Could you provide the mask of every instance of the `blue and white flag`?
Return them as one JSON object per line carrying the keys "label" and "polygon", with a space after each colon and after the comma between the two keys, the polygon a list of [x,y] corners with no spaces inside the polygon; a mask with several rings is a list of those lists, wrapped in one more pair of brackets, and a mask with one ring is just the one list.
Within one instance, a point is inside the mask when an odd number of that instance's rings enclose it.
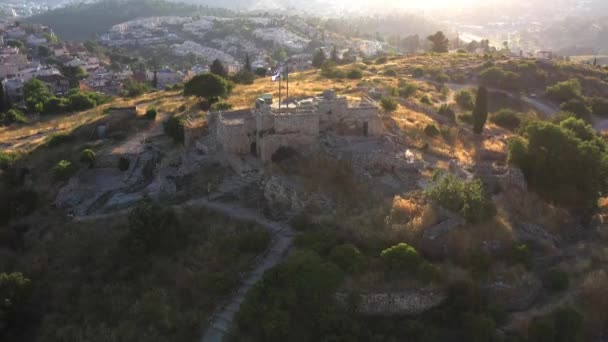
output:
{"label": "blue and white flag", "polygon": [[273,82],[279,81],[281,76],[282,70],[282,69],[283,68],[279,67],[272,76],[271,78]]}

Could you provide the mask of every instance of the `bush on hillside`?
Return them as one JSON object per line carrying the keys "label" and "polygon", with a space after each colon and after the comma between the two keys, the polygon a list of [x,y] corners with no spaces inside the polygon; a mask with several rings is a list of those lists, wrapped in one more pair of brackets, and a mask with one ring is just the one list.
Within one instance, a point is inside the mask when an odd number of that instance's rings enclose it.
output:
{"label": "bush on hillside", "polygon": [[13,164],[16,160],[17,159],[17,155],[11,152],[4,152],[0,151],[0,170],[8,170]]}
{"label": "bush on hillside", "polygon": [[523,172],[530,187],[554,203],[586,211],[596,207],[598,198],[608,190],[608,184],[604,181],[608,175],[608,147],[603,139],[596,134],[593,128],[580,119],[569,118],[557,125],[553,123],[541,121],[535,121],[527,124],[522,131],[522,136],[511,141],[509,149],[509,162],[519,167]]}
{"label": "bush on hillside", "polygon": [[423,68],[419,67],[416,67],[412,72],[412,77],[417,78],[421,78],[423,77],[425,73]]}
{"label": "bush on hillside", "polygon": [[474,92],[468,89],[464,89],[459,91],[455,94],[455,100],[458,105],[463,109],[468,110],[473,110],[475,105],[475,97]]}
{"label": "bush on hillside", "polygon": [[182,227],[176,215],[172,210],[148,201],[145,201],[130,211],[128,219],[128,231],[124,239],[126,245],[130,253],[137,255],[144,255],[159,252],[174,252],[187,237],[186,231]]}
{"label": "bush on hillside", "polygon": [[447,118],[451,121],[454,122],[455,120],[455,113],[453,109],[451,108],[449,104],[442,104],[439,108],[438,110],[438,114],[443,116]]}
{"label": "bush on hillside", "polygon": [[229,110],[233,108],[233,105],[227,102],[218,102],[213,105],[212,108],[215,111],[224,111]]}
{"label": "bush on hillside", "polygon": [[393,69],[387,69],[382,73],[386,76],[393,77],[397,76],[397,72]]}
{"label": "bush on hillside", "polygon": [[47,139],[48,141],[48,146],[50,147],[54,147],[67,143],[71,142],[74,140],[74,136],[72,134],[68,133],[54,133]]}
{"label": "bush on hillside", "polygon": [[336,63],[330,60],[326,60],[323,64],[321,68],[321,75],[327,78],[334,79],[343,78],[346,76],[344,71],[338,68]]}
{"label": "bush on hillside", "polygon": [[433,103],[430,96],[428,94],[424,94],[420,97],[419,101],[424,104],[428,105],[432,105]]}
{"label": "bush on hillside", "polygon": [[490,218],[495,214],[495,208],[493,204],[484,189],[483,185],[480,180],[472,180],[464,181],[451,174],[443,175],[431,185],[425,192],[425,196],[445,208],[461,214],[468,222],[473,223],[481,222]]}
{"label": "bush on hillside", "polygon": [[172,138],[176,143],[184,144],[185,135],[184,131],[185,119],[182,117],[175,116],[171,116],[167,121],[163,123],[163,126],[165,134]]}
{"label": "bush on hillside", "polygon": [[559,103],[566,102],[573,99],[581,98],[582,94],[582,88],[580,82],[576,79],[571,79],[566,81],[560,82],[546,88],[546,93],[549,98]]}
{"label": "bush on hillside", "polygon": [[600,97],[594,97],[590,99],[591,107],[592,114],[603,117],[607,117],[608,115],[608,99]]}
{"label": "bush on hillside", "polygon": [[344,245],[339,245],[333,248],[329,255],[329,260],[340,267],[344,272],[352,274],[360,273],[365,269],[367,262],[365,255],[362,254],[357,247],[351,244],[342,244]]}
{"label": "bush on hillside", "polygon": [[381,106],[385,111],[390,113],[396,110],[398,105],[396,101],[392,98],[388,97],[383,97],[380,102]]}
{"label": "bush on hillside", "polygon": [[417,86],[415,84],[411,83],[405,83],[405,84],[399,86],[398,92],[399,96],[403,98],[408,98],[416,94],[417,90]]}
{"label": "bush on hillside", "polygon": [[69,161],[65,160],[60,160],[52,169],[52,173],[55,180],[60,181],[64,181],[69,179],[76,171],[76,167]]}
{"label": "bush on hillside", "polygon": [[128,170],[130,166],[130,162],[128,158],[124,157],[120,157],[118,160],[118,163],[117,168],[121,171],[126,171]]}
{"label": "bush on hillside", "polygon": [[424,129],[425,134],[430,137],[433,138],[439,135],[440,133],[440,132],[436,125],[432,124],[427,124],[425,128]]}
{"label": "bush on hillside", "polygon": [[155,107],[149,107],[144,115],[144,118],[148,120],[154,121],[155,120],[157,115],[157,111]]}
{"label": "bush on hillside", "polygon": [[354,68],[350,70],[349,70],[346,75],[348,79],[361,79],[363,76],[361,70]]}
{"label": "bush on hillside", "polygon": [[11,109],[7,111],[6,112],[0,113],[0,126],[8,126],[12,124],[18,124],[27,123],[27,119],[24,115],[23,113],[16,109]]}
{"label": "bush on hillside", "polygon": [[378,63],[378,65],[387,63],[388,59],[386,56],[381,56],[383,57],[378,57],[375,62],[377,65]]}
{"label": "bush on hillside", "polygon": [[591,109],[587,105],[583,99],[577,98],[573,98],[561,104],[560,107],[561,111],[569,112],[575,114],[577,118],[584,119],[582,120],[589,121],[591,118]]}
{"label": "bush on hillside", "polygon": [[94,151],[90,149],[86,149],[82,151],[80,157],[80,162],[91,166],[93,165],[96,159],[96,155]]}
{"label": "bush on hillside", "polygon": [[471,125],[473,124],[473,117],[472,112],[468,111],[470,112],[465,112],[459,115],[458,116],[459,121],[463,123],[465,123]]}
{"label": "bush on hillside", "polygon": [[416,250],[411,246],[405,243],[400,243],[382,251],[380,256],[384,266],[385,266],[388,271],[393,272],[415,271],[421,262],[422,259]]}
{"label": "bush on hillside", "polygon": [[510,130],[514,130],[519,127],[520,123],[521,123],[520,114],[510,109],[502,109],[490,115],[490,121],[496,125]]}

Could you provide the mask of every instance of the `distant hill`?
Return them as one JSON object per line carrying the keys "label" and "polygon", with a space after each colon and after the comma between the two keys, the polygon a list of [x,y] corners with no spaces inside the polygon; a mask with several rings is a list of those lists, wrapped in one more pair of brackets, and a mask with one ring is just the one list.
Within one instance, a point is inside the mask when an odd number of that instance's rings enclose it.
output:
{"label": "distant hill", "polygon": [[67,40],[85,41],[105,32],[114,25],[140,17],[178,15],[191,16],[196,14],[225,15],[230,14],[229,10],[223,9],[216,9],[195,5],[158,0],[104,0],[96,2],[75,4],[52,10],[25,20],[30,23],[38,23],[51,27],[60,38]]}

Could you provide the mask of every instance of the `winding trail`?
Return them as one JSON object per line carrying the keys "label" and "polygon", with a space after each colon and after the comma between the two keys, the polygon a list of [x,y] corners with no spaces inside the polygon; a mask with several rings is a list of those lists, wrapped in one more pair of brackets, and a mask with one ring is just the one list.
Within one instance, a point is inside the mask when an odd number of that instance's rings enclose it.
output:
{"label": "winding trail", "polygon": [[205,324],[204,331],[201,342],[222,342],[229,332],[235,316],[244,300],[247,293],[255,283],[259,281],[263,275],[265,271],[275,266],[283,260],[292,244],[294,233],[292,229],[287,223],[268,220],[258,212],[253,210],[225,203],[215,202],[211,202],[206,199],[191,200],[179,205],[180,208],[189,207],[203,207],[223,214],[237,220],[255,223],[267,229],[272,234],[272,240],[271,245],[265,254],[260,256],[257,263],[250,272],[242,281],[238,289],[233,293],[231,298],[222,306],[218,308],[209,320],[208,324]]}

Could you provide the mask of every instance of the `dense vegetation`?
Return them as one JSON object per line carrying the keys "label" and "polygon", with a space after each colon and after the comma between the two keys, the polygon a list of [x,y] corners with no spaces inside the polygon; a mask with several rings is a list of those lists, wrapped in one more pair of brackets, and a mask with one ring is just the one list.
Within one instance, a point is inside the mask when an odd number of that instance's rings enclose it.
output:
{"label": "dense vegetation", "polygon": [[597,135],[592,127],[579,119],[569,118],[558,124],[540,121],[531,122],[522,128],[523,136],[513,140],[510,146],[509,161],[522,169],[530,186],[536,189],[548,199],[562,205],[585,210],[596,208],[598,197],[608,189],[606,180],[608,176],[608,147],[605,141]]}
{"label": "dense vegetation", "polygon": [[[262,252],[270,241],[267,231],[253,225],[236,223],[204,210],[189,210],[182,216],[169,209],[148,202],[132,210],[126,222],[107,222],[101,226],[69,224],[50,228],[55,231],[52,238],[43,246],[30,247],[21,259],[3,258],[0,262],[0,337],[1,341],[22,341],[36,336],[37,340],[52,341],[108,341],[115,336],[134,341],[184,341],[198,339],[200,331],[200,325],[215,307],[217,302],[229,294],[254,256]],[[0,243],[6,244],[8,227],[0,227]],[[43,263],[33,262],[43,256],[49,257]]]}

